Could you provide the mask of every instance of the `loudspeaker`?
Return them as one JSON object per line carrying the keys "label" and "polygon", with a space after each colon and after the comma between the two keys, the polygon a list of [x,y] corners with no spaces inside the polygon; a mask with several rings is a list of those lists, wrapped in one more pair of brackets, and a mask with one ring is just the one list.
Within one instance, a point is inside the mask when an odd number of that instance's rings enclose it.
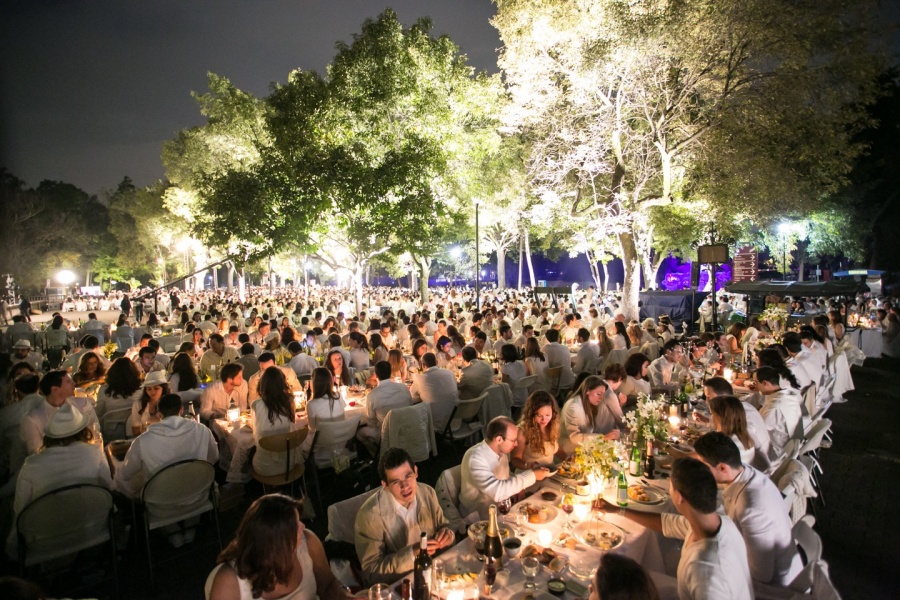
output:
{"label": "loudspeaker", "polygon": [[712,245],[698,246],[698,262],[706,264],[722,264],[728,262],[728,246],[724,244],[716,244]]}
{"label": "loudspeaker", "polygon": [[699,288],[700,271],[701,267],[701,262],[696,261],[691,264],[691,288],[695,289]]}

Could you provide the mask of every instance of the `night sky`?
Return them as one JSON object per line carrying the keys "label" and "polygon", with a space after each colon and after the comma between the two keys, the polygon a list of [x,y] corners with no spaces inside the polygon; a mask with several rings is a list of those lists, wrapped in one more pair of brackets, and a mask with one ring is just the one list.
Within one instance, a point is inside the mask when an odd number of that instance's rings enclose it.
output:
{"label": "night sky", "polygon": [[204,123],[190,92],[206,90],[206,73],[211,71],[228,78],[239,88],[264,97],[272,82],[285,82],[290,71],[297,68],[323,71],[335,54],[335,41],[350,41],[366,18],[374,18],[389,5],[407,26],[424,15],[433,19],[435,35],[449,34],[476,69],[495,72],[499,37],[488,21],[496,9],[490,0],[302,0],[245,1],[205,0],[99,1],[3,0],[0,15],[0,165],[33,187],[46,178],[72,183],[92,194],[114,188],[126,174],[138,185],[147,185],[164,176],[160,155],[162,143],[184,128]]}

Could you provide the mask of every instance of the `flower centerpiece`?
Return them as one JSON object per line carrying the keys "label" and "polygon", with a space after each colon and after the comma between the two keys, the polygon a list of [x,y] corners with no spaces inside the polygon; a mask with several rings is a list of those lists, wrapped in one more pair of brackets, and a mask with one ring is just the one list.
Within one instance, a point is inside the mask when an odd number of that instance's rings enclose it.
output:
{"label": "flower centerpiece", "polygon": [[619,459],[615,443],[599,435],[587,437],[575,450],[573,462],[586,476],[592,475],[599,477],[608,478],[617,467]]}
{"label": "flower centerpiece", "polygon": [[102,351],[104,355],[107,359],[111,359],[113,355],[117,349],[117,343],[111,340],[107,340],[102,347]]}
{"label": "flower centerpiece", "polygon": [[760,318],[765,321],[773,333],[777,331],[783,331],[785,327],[788,317],[788,312],[779,306],[771,304],[767,305]]}
{"label": "flower centerpiece", "polygon": [[655,399],[646,394],[640,394],[635,409],[625,415],[625,423],[637,438],[639,444],[649,440],[664,441],[667,436],[668,428],[667,413],[664,417],[667,407],[664,397],[660,395]]}

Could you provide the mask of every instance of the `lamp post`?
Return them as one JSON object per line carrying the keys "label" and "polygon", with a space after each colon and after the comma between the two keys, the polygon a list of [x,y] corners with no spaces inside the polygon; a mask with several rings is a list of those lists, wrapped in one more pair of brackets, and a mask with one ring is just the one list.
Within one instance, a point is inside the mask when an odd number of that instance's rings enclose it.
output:
{"label": "lamp post", "polygon": [[475,243],[476,247],[475,268],[475,275],[476,311],[480,313],[480,256],[479,233],[479,207],[480,203],[478,199],[474,199],[475,211]]}
{"label": "lamp post", "polygon": [[783,259],[782,263],[783,270],[782,270],[784,279],[787,280],[786,255],[787,234],[790,229],[790,223],[781,223],[778,227],[779,233],[781,234],[783,249]]}

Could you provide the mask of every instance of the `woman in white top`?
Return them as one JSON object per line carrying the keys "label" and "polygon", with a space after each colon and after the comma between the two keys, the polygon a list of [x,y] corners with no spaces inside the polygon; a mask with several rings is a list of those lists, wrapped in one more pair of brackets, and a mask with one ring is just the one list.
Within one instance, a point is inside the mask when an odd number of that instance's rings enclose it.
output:
{"label": "woman in white top", "polygon": [[[712,424],[717,431],[731,437],[739,449],[742,463],[753,466],[756,456],[756,451],[747,423],[746,412],[741,403],[736,397],[726,395],[713,397],[708,400],[708,404],[712,418]],[[768,466],[768,461],[764,461],[763,470]]]}
{"label": "woman in white top", "polygon": [[121,356],[111,365],[106,375],[106,382],[99,390],[95,409],[98,419],[108,412],[132,407],[135,402],[139,400],[142,394],[140,374],[134,362]]}
{"label": "woman in white top", "polygon": [[357,371],[370,368],[370,354],[368,341],[365,336],[357,331],[349,333],[350,359],[350,366]]}
{"label": "woman in white top", "polygon": [[[293,403],[293,394],[288,385],[282,371],[276,367],[269,367],[261,376],[258,386],[260,397],[251,405],[251,420],[256,451],[253,458],[253,471],[266,476],[283,474],[285,469],[285,458],[283,453],[269,451],[259,446],[259,439],[268,436],[293,431],[296,420]],[[294,452],[291,462],[292,465],[297,465],[303,460],[302,453],[298,447]]]}
{"label": "woman in white top", "polygon": [[599,353],[600,365],[608,357],[610,352],[614,349],[613,343],[610,339],[605,326],[601,326],[596,329],[598,349],[599,349]]}
{"label": "woman in white top", "polygon": [[637,353],[629,356],[624,365],[626,376],[618,390],[618,392],[627,396],[632,395],[645,394],[649,395],[651,392],[651,387],[649,382],[646,378],[649,372],[650,360],[644,353]]}
{"label": "woman in white top", "polygon": [[546,357],[541,350],[538,339],[535,336],[527,339],[525,346],[525,359],[526,375],[536,375],[541,389],[548,389],[548,384],[546,378],[546,371],[549,364]]}
{"label": "woman in white top", "polygon": [[171,393],[163,371],[155,371],[148,374],[142,384],[143,392],[139,399],[134,402],[132,406],[131,425],[133,437],[139,435],[146,430],[150,424],[157,423],[162,420],[162,415],[158,410],[159,401],[163,396]]}
{"label": "woman in white top", "polygon": [[624,323],[617,321],[613,321],[608,332],[613,343],[613,350],[627,350],[630,346],[630,345]]}
{"label": "woman in white top", "polygon": [[510,464],[520,470],[534,469],[539,466],[552,466],[556,458],[563,460],[568,456],[559,446],[559,411],[554,398],[546,391],[540,390],[531,394],[526,400],[518,430],[518,443],[510,455]]}
{"label": "woman in white top", "polygon": [[388,354],[389,350],[385,345],[381,336],[379,333],[370,333],[369,346],[373,354],[373,358],[371,364],[376,364],[379,362],[388,360]]}
{"label": "woman in white top", "polygon": [[328,368],[318,367],[313,371],[311,379],[312,398],[307,404],[307,411],[309,432],[301,447],[303,452],[304,460],[308,455],[315,435],[317,424],[321,421],[336,421],[344,419],[344,402],[335,390],[332,375]]}
{"label": "woman in white top", "polygon": [[607,366],[603,374],[607,386],[607,390],[600,405],[595,419],[595,432],[605,434],[616,430],[623,425],[624,419],[622,408],[627,400],[626,396],[618,391],[627,376],[626,372],[622,364],[614,363]]}
{"label": "woman in white top", "polygon": [[436,355],[437,366],[441,368],[450,368],[454,365],[457,354],[453,349],[451,339],[446,336],[442,336],[437,339],[435,357]]}
{"label": "woman in white top", "polygon": [[205,593],[207,600],[304,600],[318,597],[327,600],[343,599],[349,596],[332,573],[321,542],[313,532],[306,530],[300,519],[302,507],[295,499],[279,494],[270,494],[257,499],[246,512],[232,541],[219,555],[217,565],[206,580]]}
{"label": "woman in white top", "polygon": [[[561,449],[568,454],[574,453],[576,447],[584,440],[587,435],[597,433],[595,423],[600,404],[603,400],[608,388],[607,383],[601,378],[597,376],[588,376],[579,388],[572,393],[564,405],[561,414],[559,444]],[[616,428],[603,437],[607,439],[618,439],[619,432]]]}
{"label": "woman in white top", "polygon": [[525,363],[519,360],[518,352],[514,345],[510,344],[504,344],[501,348],[501,358],[503,362],[500,370],[503,382],[508,384],[513,393],[513,406],[523,406],[528,396],[528,390],[524,388],[516,390],[516,386],[520,380],[527,376]]}

